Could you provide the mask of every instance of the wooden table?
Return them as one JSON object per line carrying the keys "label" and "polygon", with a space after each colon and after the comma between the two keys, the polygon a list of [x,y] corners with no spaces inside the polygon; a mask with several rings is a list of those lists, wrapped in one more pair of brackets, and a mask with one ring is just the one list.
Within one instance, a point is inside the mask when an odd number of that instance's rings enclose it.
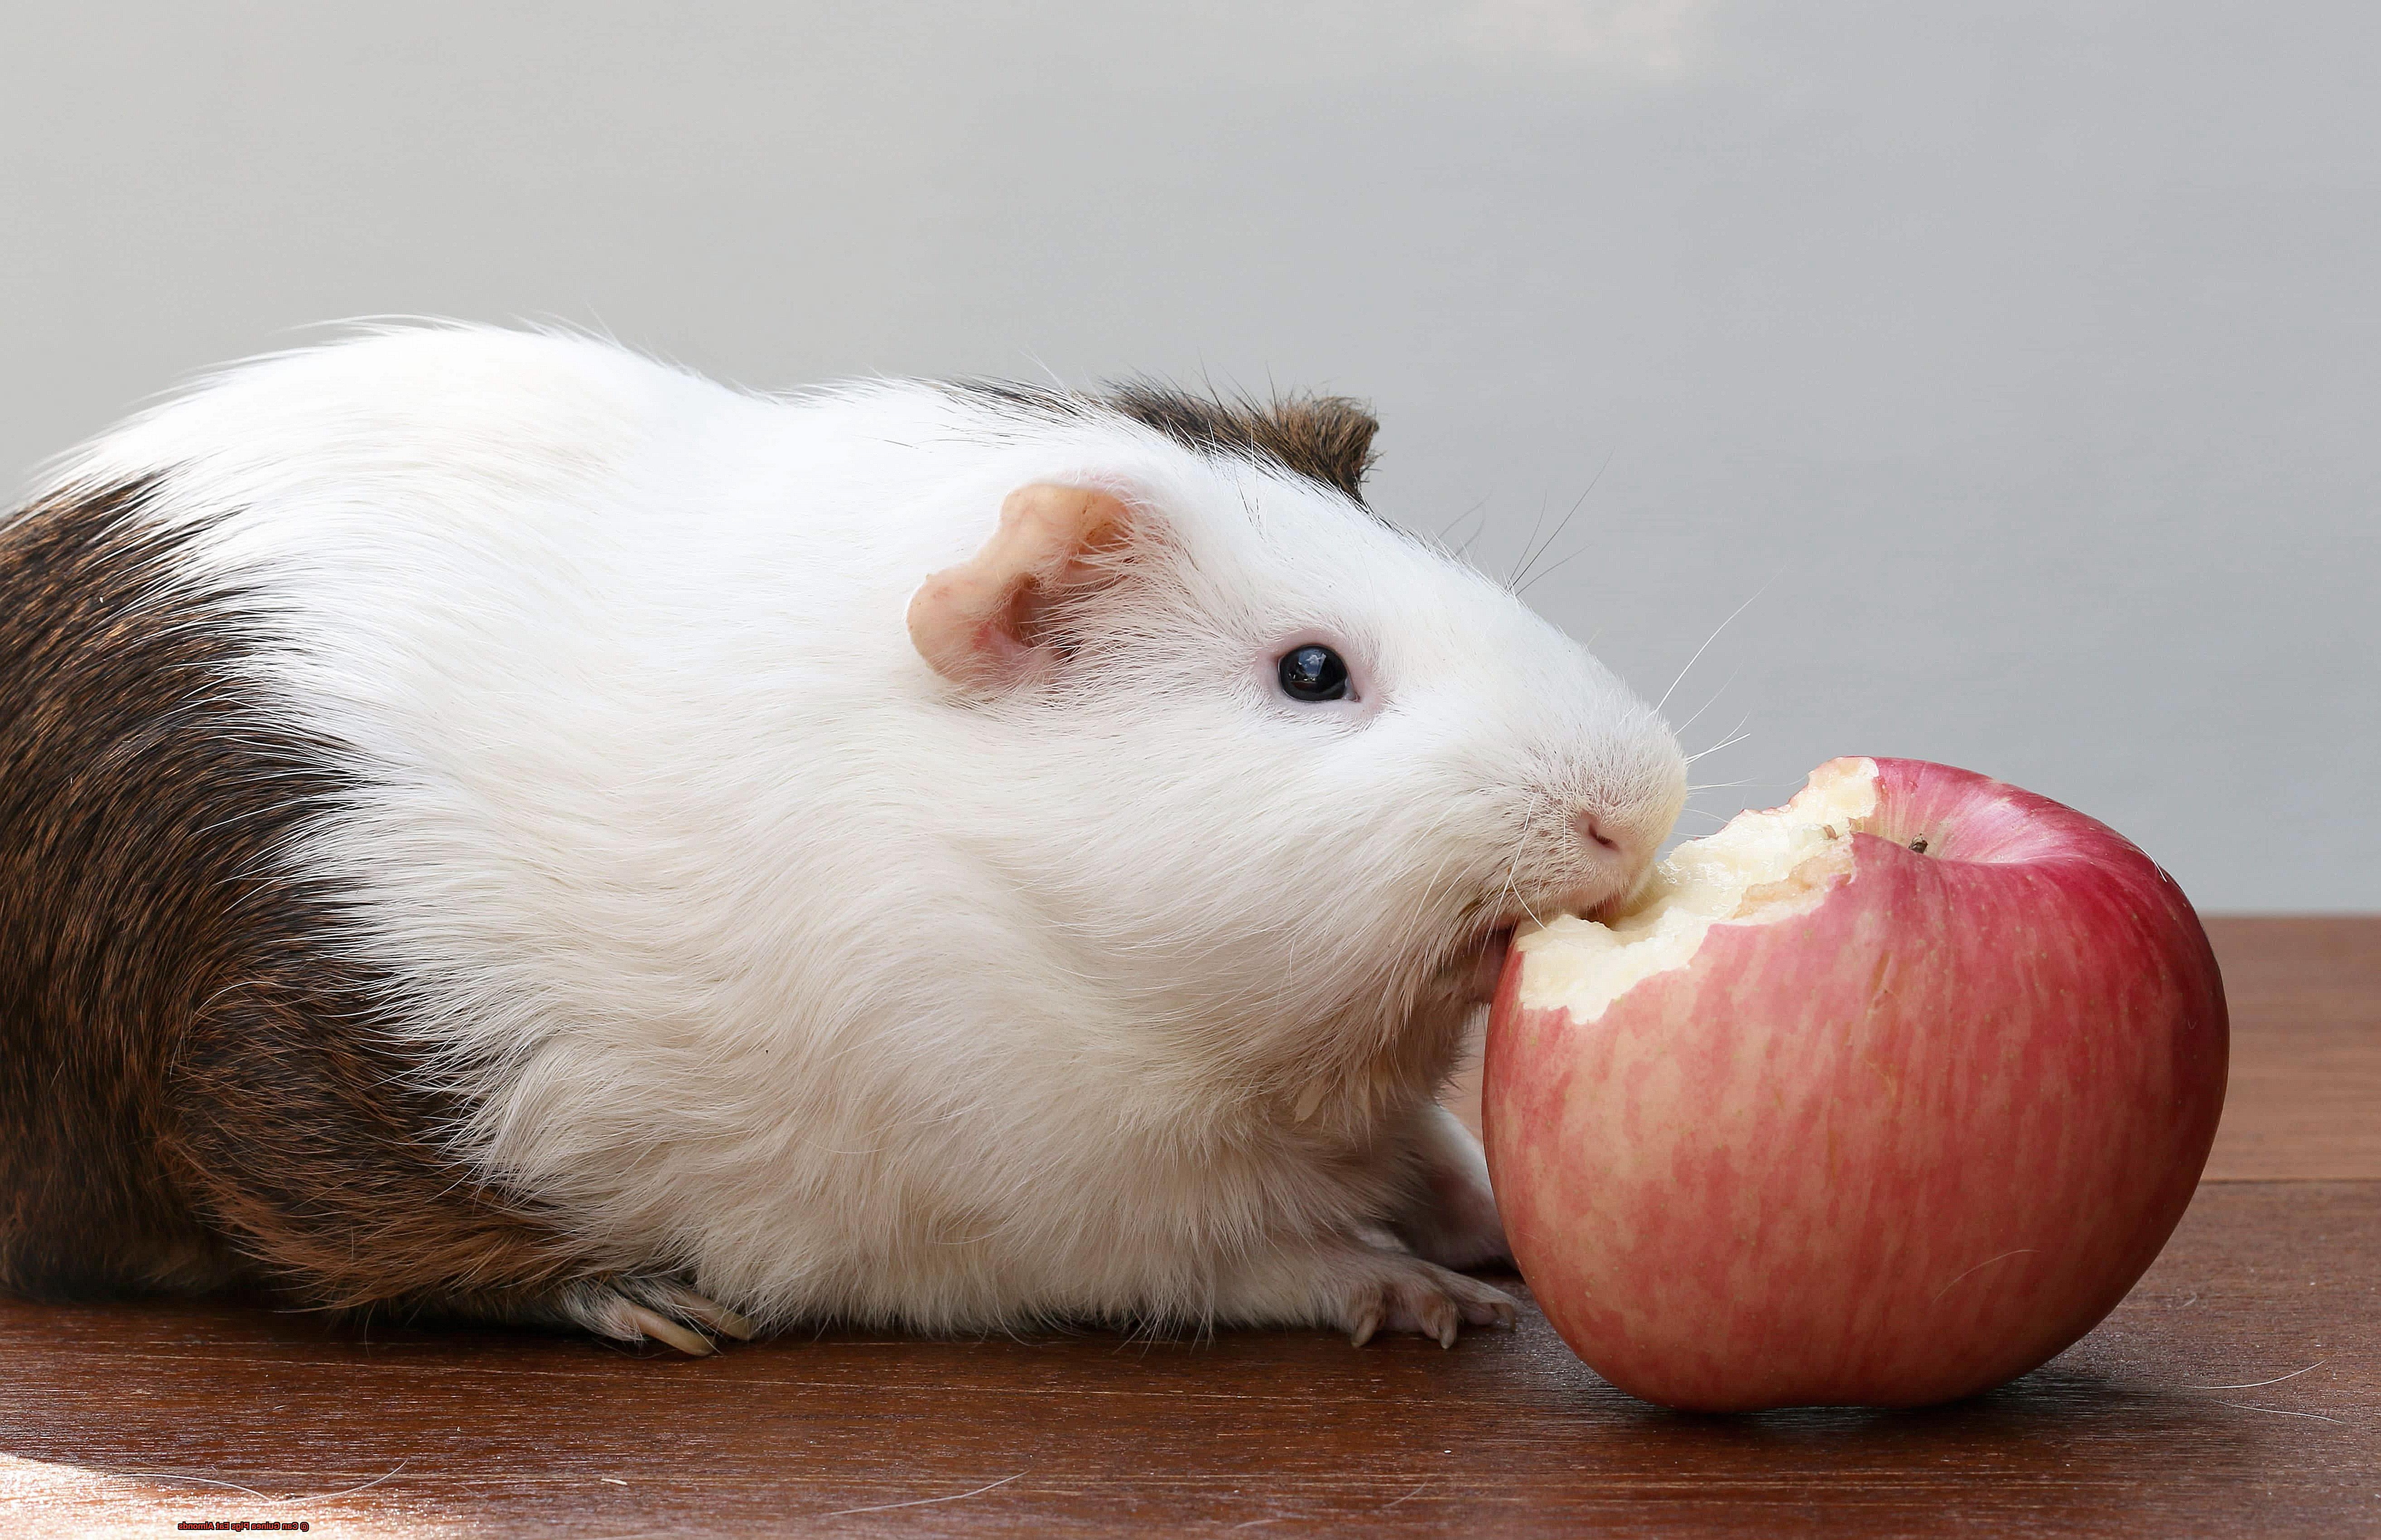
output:
{"label": "wooden table", "polygon": [[1237,1333],[1203,1344],[1155,1344],[1103,1336],[938,1344],[856,1335],[751,1345],[702,1362],[529,1335],[373,1330],[366,1341],[302,1318],[231,1306],[140,1303],[61,1309],[0,1302],[0,1503],[23,1533],[168,1534],[180,1521],[303,1522],[325,1534],[2381,1534],[2381,919],[2250,920],[2212,924],[2232,993],[2237,1037],[2231,1101],[2206,1184],[2163,1258],[2108,1322],[2050,1366],[1999,1392],[1926,1413],[1805,1412],[1717,1419],[1666,1413],[1613,1391],[1574,1359],[1532,1312],[1517,1332],[1471,1335],[1452,1352],[1410,1338],[1356,1349],[1323,1333]]}

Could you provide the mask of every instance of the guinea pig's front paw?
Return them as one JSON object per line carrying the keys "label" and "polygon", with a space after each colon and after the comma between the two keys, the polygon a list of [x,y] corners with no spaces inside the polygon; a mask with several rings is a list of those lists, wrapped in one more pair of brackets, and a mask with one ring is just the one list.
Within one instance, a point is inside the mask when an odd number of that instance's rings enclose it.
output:
{"label": "guinea pig's front paw", "polygon": [[1417,1131],[1414,1152],[1422,1179],[1422,1192],[1411,1207],[1395,1216],[1394,1225],[1401,1240],[1420,1255],[1448,1268],[1469,1268],[1509,1261],[1509,1248],[1478,1141],[1444,1106],[1432,1106]]}
{"label": "guinea pig's front paw", "polygon": [[1400,1240],[1420,1255],[1444,1266],[1463,1269],[1510,1262],[1509,1245],[1493,1195],[1484,1180],[1471,1181],[1456,1172],[1431,1172],[1430,1190],[1422,1202],[1397,1217],[1394,1225]]}
{"label": "guinea pig's front paw", "polygon": [[1519,1317],[1515,1303],[1500,1290],[1421,1258],[1376,1252],[1337,1290],[1335,1321],[1360,1348],[1380,1331],[1410,1332],[1432,1338],[1445,1349],[1453,1347],[1462,1325],[1511,1326]]}

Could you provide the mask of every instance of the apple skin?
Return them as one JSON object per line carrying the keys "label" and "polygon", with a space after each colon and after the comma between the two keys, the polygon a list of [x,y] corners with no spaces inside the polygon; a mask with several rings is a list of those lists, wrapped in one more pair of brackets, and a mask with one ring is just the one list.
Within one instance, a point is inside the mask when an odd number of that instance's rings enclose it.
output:
{"label": "apple skin", "polygon": [[1528,956],[1510,957],[1491,1011],[1483,1103],[1487,1158],[1517,1263],[1544,1312],[1580,1357],[1622,1390],[1683,1411],[1730,1412],[1801,1405],[1920,1406],[1975,1394],[2040,1365],[2097,1324],[2150,1265],[2190,1202],[2216,1131],[2228,1076],[2228,1024],[2218,969],[2195,913],[2171,878],[2107,826],[2051,801],[1966,771],[1923,762],[1875,759],[1878,803],[1815,909],[1772,923],[1716,923],[1685,968],[1646,976],[1590,1023],[1528,1002]]}

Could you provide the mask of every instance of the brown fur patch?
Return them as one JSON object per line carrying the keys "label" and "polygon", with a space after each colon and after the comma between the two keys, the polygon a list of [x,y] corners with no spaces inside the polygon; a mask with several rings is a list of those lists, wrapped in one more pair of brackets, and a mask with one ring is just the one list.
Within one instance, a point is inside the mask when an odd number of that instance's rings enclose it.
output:
{"label": "brown fur patch", "polygon": [[142,532],[143,486],[23,509],[0,527],[0,1287],[47,1296],[263,1282],[310,1304],[432,1303],[479,1314],[538,1316],[534,1292],[592,1270],[531,1204],[485,1190],[437,1147],[436,1131],[461,1109],[413,1082],[405,1054],[375,1029],[395,997],[391,983],[334,955],[337,911],[325,895],[275,872],[285,842],[348,788],[333,755],[265,717],[227,671],[247,647],[234,594],[195,595],[157,585],[175,567],[178,542]]}
{"label": "brown fur patch", "polygon": [[1371,445],[1379,425],[1363,403],[1341,397],[1295,397],[1276,398],[1269,403],[1204,397],[1149,383],[1134,382],[1112,388],[1103,399],[1117,410],[1194,449],[1269,461],[1361,501],[1363,481],[1375,460]]}
{"label": "brown fur patch", "polygon": [[1104,395],[1088,395],[1010,382],[967,381],[946,387],[976,399],[1045,415],[1069,415],[1106,409],[1157,431],[1191,450],[1268,464],[1362,500],[1362,482],[1377,458],[1371,447],[1379,424],[1363,403],[1343,397],[1291,396],[1263,403],[1245,397],[1203,397],[1148,380],[1112,385]]}

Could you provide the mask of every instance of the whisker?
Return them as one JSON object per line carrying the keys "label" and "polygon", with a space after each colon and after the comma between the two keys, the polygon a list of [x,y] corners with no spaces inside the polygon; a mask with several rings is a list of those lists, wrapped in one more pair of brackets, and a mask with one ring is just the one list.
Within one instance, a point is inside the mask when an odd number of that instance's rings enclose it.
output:
{"label": "whisker", "polygon": [[1741,664],[1706,702],[1704,706],[1700,708],[1672,730],[1674,735],[1682,734],[1727,692],[1744,670]]}
{"label": "whisker", "polygon": [[2224,1390],[2262,1387],[2294,1378],[2329,1362],[2327,1358],[2303,1367],[2266,1380],[2236,1384],[2184,1387],[2185,1388],[2204,1390]]}
{"label": "whisker", "polygon": [[[1615,451],[1608,452],[1598,470],[1556,527],[1528,557],[1518,573],[1520,586],[1514,590],[1517,595],[1526,592],[1528,585],[1537,580],[1530,577],[1530,570],[1559,539],[1593,492],[1610,464]],[[1593,546],[1583,547],[1547,570],[1556,570]]]}
{"label": "whisker", "polygon": [[1438,538],[1442,543],[1457,525],[1484,508],[1490,500],[1490,496],[1484,495],[1447,523],[1438,532]]}
{"label": "whisker", "polygon": [[1522,826],[1514,845],[1512,856],[1508,864],[1504,896],[1520,903],[1534,923],[1544,923],[1532,906],[1519,895],[1516,883],[1519,863],[1525,850],[1530,830],[1536,813],[1533,807],[1525,812]]}
{"label": "whisker", "polygon": [[1530,532],[1523,544],[1514,567],[1504,581],[1504,586],[1510,591],[1520,575],[1521,564],[1534,545],[1545,522],[1547,505],[1545,500],[1542,495],[1540,507]]}
{"label": "whisker", "polygon": [[1695,754],[1686,756],[1686,763],[1691,764],[1744,740],[1751,735],[1746,732],[1740,730],[1708,749]]}
{"label": "whisker", "polygon": [[1514,591],[1517,597],[1525,595],[1532,586],[1559,571],[1581,556],[1596,548],[1595,543],[1592,540],[1578,550],[1560,559],[1543,572],[1530,578]]}
{"label": "whisker", "polygon": [[1688,661],[1663,697],[1655,703],[1654,712],[1659,712],[1696,662],[1729,624],[1766,593],[1778,580],[1774,577],[1742,604],[1716,627],[1711,635]]}
{"label": "whisker", "polygon": [[1737,740],[1743,736],[1752,712],[1749,709],[1740,719],[1721,744],[1716,744],[1686,757],[1686,763],[1691,764],[1703,755],[1715,752],[1728,742]]}

